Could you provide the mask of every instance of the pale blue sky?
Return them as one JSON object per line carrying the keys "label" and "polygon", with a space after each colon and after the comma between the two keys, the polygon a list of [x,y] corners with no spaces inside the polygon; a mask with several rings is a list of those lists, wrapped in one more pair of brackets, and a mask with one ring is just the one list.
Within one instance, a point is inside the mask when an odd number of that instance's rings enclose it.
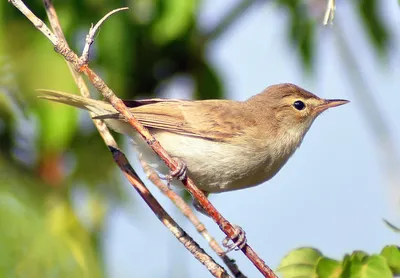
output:
{"label": "pale blue sky", "polygon": [[[254,188],[211,196],[211,201],[228,220],[243,227],[247,233],[248,242],[268,265],[275,269],[284,255],[294,248],[302,246],[314,246],[328,256],[339,259],[346,253],[356,249],[371,252],[379,252],[385,244],[399,243],[399,237],[383,225],[382,217],[400,225],[399,211],[399,179],[388,179],[383,152],[361,111],[361,104],[355,94],[356,87],[352,86],[341,54],[338,50],[333,28],[327,27],[319,32],[317,45],[316,72],[313,76],[306,77],[296,52],[287,42],[286,24],[287,16],[272,3],[252,9],[209,49],[209,59],[216,67],[223,78],[227,91],[227,98],[242,100],[258,93],[268,85],[283,82],[293,82],[322,97],[350,99],[351,103],[323,114],[313,125],[300,148],[282,170],[271,181]],[[127,190],[132,196],[132,207],[127,210],[115,210],[109,219],[104,241],[110,277],[209,277],[207,270],[189,254],[186,250],[158,220],[130,187],[126,184]],[[399,90],[400,86],[399,47],[400,19],[397,1],[383,0],[379,2],[394,39],[387,64],[381,64],[372,50],[351,5],[339,1],[337,9],[337,19],[344,27],[344,36],[351,41],[351,49],[360,65],[363,75],[384,118],[389,124],[395,142],[400,142],[400,99]],[[205,27],[212,26],[235,0],[206,0],[201,15]],[[161,203],[181,224],[213,257],[217,257],[167,199],[159,194],[157,189],[150,185],[150,189]],[[246,275],[250,277],[260,277],[259,273],[241,252],[232,252],[232,256]],[[201,215],[201,219],[220,242],[225,237],[213,221]],[[178,96],[182,87],[171,93]],[[393,169],[400,169],[398,164]]]}

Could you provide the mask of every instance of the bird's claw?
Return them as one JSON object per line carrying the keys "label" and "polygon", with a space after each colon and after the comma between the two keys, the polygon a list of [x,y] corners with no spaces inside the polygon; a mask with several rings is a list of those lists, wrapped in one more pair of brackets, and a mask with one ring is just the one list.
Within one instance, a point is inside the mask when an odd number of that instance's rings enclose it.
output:
{"label": "bird's claw", "polygon": [[184,162],[179,159],[174,157],[175,158],[171,158],[177,163],[177,166],[175,170],[171,170],[168,175],[166,175],[163,179],[167,181],[167,183],[168,187],[169,187],[173,179],[174,178],[175,178],[181,181],[185,179],[187,176],[187,166]]}
{"label": "bird's claw", "polygon": [[[234,234],[231,238],[227,236],[223,241],[222,244],[227,249],[225,252],[225,254],[233,250],[239,250],[245,247],[246,243],[247,243],[246,234],[244,230],[239,226],[237,225],[233,225],[235,229]],[[236,239],[236,242],[233,242],[229,244],[229,241],[234,240]]]}

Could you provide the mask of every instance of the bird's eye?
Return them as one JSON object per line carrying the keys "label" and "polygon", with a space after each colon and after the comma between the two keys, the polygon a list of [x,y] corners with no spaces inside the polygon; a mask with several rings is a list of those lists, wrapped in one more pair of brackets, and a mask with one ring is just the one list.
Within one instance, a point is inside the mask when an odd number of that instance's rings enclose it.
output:
{"label": "bird's eye", "polygon": [[305,106],[304,102],[303,102],[299,100],[298,100],[294,102],[293,105],[297,110],[302,110],[306,107]]}

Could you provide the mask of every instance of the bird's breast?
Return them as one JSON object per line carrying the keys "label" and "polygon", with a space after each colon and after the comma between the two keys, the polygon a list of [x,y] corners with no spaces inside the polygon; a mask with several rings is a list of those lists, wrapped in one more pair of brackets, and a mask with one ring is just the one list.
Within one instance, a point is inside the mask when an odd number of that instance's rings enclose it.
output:
{"label": "bird's breast", "polygon": [[[154,134],[157,139],[172,157],[179,158],[187,164],[189,175],[195,182],[201,190],[212,193],[222,192],[242,189],[255,186],[268,180],[277,173],[290,157],[291,153],[279,152],[274,148],[266,147],[261,150],[259,142],[247,142],[243,144],[232,142],[219,142],[177,134],[162,131],[154,130]],[[134,136],[135,145],[139,153],[163,174],[168,174],[168,170],[143,140],[137,136],[135,140]]]}

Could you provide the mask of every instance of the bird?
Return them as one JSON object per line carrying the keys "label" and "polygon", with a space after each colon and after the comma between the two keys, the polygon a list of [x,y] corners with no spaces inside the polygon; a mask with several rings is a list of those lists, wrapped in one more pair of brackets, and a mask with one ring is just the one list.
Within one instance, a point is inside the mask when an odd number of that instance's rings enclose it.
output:
{"label": "bird", "polygon": [[[349,100],[337,99],[323,99],[296,85],[289,83],[271,85],[261,92],[244,101],[218,99],[208,100],[153,99],[135,100],[124,100],[125,104],[136,118],[149,129],[169,154],[183,163],[187,168],[187,173],[205,194],[218,193],[249,188],[262,184],[276,175],[298,148],[315,119],[323,112],[330,108],[346,104]],[[138,133],[132,128],[109,102],[51,90],[40,90],[40,98],[49,100],[88,110],[95,114],[95,118],[103,120],[112,130],[130,137],[138,154],[163,175],[167,175],[169,171]],[[181,187],[180,183],[173,184]]]}

